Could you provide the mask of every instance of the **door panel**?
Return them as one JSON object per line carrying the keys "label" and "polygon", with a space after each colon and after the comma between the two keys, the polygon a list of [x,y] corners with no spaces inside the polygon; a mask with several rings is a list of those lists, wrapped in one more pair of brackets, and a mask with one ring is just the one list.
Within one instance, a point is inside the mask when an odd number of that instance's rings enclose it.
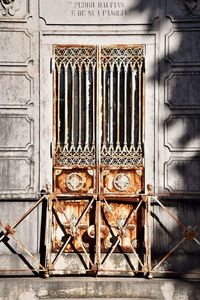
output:
{"label": "door panel", "polygon": [[[142,239],[145,220],[144,213],[144,204],[140,195],[144,191],[143,135],[144,101],[143,97],[144,79],[144,50],[142,45],[123,45],[101,46],[71,45],[56,45],[53,50],[54,65],[53,80],[54,105],[53,178],[53,185],[57,200],[53,201],[52,216],[52,252],[58,253],[54,261],[57,261],[62,253],[77,253],[86,266],[86,270],[95,270],[112,269],[110,263],[112,255],[122,255],[125,260],[126,270],[131,271],[135,270],[135,264],[142,264],[137,250],[143,247]],[[131,262],[133,256],[137,261]],[[128,254],[129,258],[124,254]]]}

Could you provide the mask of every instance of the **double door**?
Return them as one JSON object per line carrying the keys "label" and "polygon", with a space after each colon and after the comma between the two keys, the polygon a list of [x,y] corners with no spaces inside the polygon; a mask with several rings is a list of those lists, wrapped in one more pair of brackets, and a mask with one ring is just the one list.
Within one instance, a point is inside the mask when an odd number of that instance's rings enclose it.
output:
{"label": "double door", "polygon": [[126,271],[131,272],[143,268],[144,264],[142,256],[144,245],[144,228],[145,222],[144,203],[141,197],[144,189],[144,142],[143,138],[144,124],[144,45],[113,45],[107,46],[79,45],[55,45],[53,49],[53,94],[54,98],[53,115],[54,124],[53,161],[53,189],[57,199],[53,201],[52,220],[52,253],[54,253],[53,265],[57,266],[60,256],[64,257],[63,269],[72,274],[76,268],[71,269],[70,258],[79,271]]}

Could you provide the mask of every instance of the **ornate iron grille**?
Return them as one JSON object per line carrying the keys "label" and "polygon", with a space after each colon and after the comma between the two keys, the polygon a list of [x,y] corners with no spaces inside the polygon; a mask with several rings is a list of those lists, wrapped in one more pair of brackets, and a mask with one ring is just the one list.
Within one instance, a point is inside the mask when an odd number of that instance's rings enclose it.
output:
{"label": "ornate iron grille", "polygon": [[[143,47],[131,45],[125,47],[121,45],[101,47],[91,46],[72,46],[55,46],[54,51],[55,64],[54,81],[54,117],[55,155],[54,166],[66,167],[67,166],[94,166],[99,158],[101,165],[109,165],[113,166],[126,165],[143,165],[143,91],[144,58]],[[100,107],[101,117],[96,113]],[[100,139],[100,145],[96,145]],[[97,154],[96,148],[100,149]]]}
{"label": "ornate iron grille", "polygon": [[58,271],[59,256],[67,254],[72,257],[75,253],[81,258],[82,272],[92,270],[96,272],[102,268],[106,269],[115,254],[122,263],[118,271],[125,267],[130,273],[146,268],[140,252],[144,241],[145,205],[140,195],[143,191],[144,180],[143,149],[144,105],[143,101],[144,51],[143,46],[130,45],[98,46],[86,46],[74,45],[60,46],[54,46],[54,70],[53,75],[54,85],[54,154],[53,158],[54,188],[56,199],[52,204],[52,213],[51,217],[53,226],[52,251],[54,255],[52,263]]}

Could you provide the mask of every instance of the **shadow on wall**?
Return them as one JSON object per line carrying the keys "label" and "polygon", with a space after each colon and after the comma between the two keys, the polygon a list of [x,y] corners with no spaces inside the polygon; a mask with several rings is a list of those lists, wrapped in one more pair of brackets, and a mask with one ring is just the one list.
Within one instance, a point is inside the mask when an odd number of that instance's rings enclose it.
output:
{"label": "shadow on wall", "polygon": [[[152,84],[154,84],[154,79],[158,80],[159,94],[159,117],[157,115],[159,127],[159,157],[160,161],[159,166],[164,169],[164,182],[159,184],[160,188],[160,192],[175,194],[178,196],[171,196],[160,199],[165,206],[186,226],[190,226],[188,230],[192,235],[187,236],[187,230],[175,221],[158,205],[154,205],[152,213],[153,225],[153,264],[156,264],[164,254],[174,248],[182,239],[186,237],[183,243],[180,244],[171,256],[160,265],[159,270],[169,270],[179,273],[200,272],[200,264],[198,263],[200,254],[200,243],[197,242],[200,237],[198,230],[199,222],[198,216],[200,211],[200,208],[198,196],[191,195],[200,192],[200,90],[199,84],[200,78],[200,0],[152,0],[146,1],[138,0],[133,2],[129,9],[129,13],[134,15],[135,12],[148,15],[149,20],[148,31],[158,30],[160,34],[159,39],[159,53],[157,53],[158,74],[152,74]],[[163,170],[158,170],[159,174],[163,174]],[[183,197],[179,194],[189,194]]]}

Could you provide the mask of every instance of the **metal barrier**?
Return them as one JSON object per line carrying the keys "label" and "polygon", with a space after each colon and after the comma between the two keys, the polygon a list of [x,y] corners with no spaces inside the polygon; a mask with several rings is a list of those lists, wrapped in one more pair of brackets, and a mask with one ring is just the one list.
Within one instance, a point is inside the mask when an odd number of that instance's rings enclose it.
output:
{"label": "metal barrier", "polygon": [[[169,209],[158,199],[165,194],[154,195],[150,186],[147,194],[138,196],[123,205],[128,211],[125,220],[120,220],[116,218],[115,209],[120,209],[118,202],[115,207],[112,200],[108,200],[103,197],[99,198],[97,196],[87,200],[82,200],[82,207],[79,211],[79,215],[76,216],[72,213],[70,217],[66,213],[66,207],[75,203],[79,205],[77,200],[65,199],[60,199],[54,194],[43,195],[19,220],[12,225],[0,223],[2,229],[0,242],[4,242],[6,238],[13,239],[18,246],[29,256],[36,266],[31,268],[30,266],[26,269],[36,272],[37,275],[41,274],[44,278],[52,274],[60,274],[59,271],[68,271],[66,266],[62,269],[57,268],[56,265],[60,260],[63,254],[68,254],[72,252],[70,247],[74,247],[76,253],[83,262],[86,274],[92,274],[99,275],[115,271],[104,268],[106,264],[115,253],[117,248],[119,248],[120,255],[124,256],[128,263],[129,269],[123,270],[120,269],[120,274],[125,272],[129,275],[133,276],[138,273],[142,273],[151,279],[154,274],[171,273],[175,271],[167,270],[161,270],[161,266],[174,254],[177,249],[187,241],[193,241],[200,247],[200,242],[198,238],[198,230],[199,224],[194,226],[186,225]],[[45,258],[43,262],[32,254],[15,235],[18,225],[22,223],[30,214],[30,213],[45,200],[47,205],[46,214],[44,244],[46,248],[45,253]],[[155,205],[161,208],[167,215],[171,219],[180,227],[182,235],[168,251],[163,256],[158,258],[156,262],[152,262],[152,252],[151,254],[152,242],[151,236],[152,232],[152,228],[151,224],[153,215],[153,209]],[[137,215],[141,208],[143,208],[144,218],[144,234],[143,232],[144,252],[142,256],[137,250],[137,239],[131,236],[134,232],[136,224]],[[92,257],[88,244],[84,242],[83,235],[83,231],[87,232],[88,236],[92,242],[94,252]],[[87,224],[88,215],[95,206],[96,224]],[[62,233],[63,239],[56,244],[53,225]],[[6,272],[21,271],[25,271],[25,269],[19,270],[6,269]],[[132,257],[139,267],[136,267],[132,261]],[[191,272],[191,274],[200,274],[199,272]],[[70,274],[70,270],[65,274]]]}

